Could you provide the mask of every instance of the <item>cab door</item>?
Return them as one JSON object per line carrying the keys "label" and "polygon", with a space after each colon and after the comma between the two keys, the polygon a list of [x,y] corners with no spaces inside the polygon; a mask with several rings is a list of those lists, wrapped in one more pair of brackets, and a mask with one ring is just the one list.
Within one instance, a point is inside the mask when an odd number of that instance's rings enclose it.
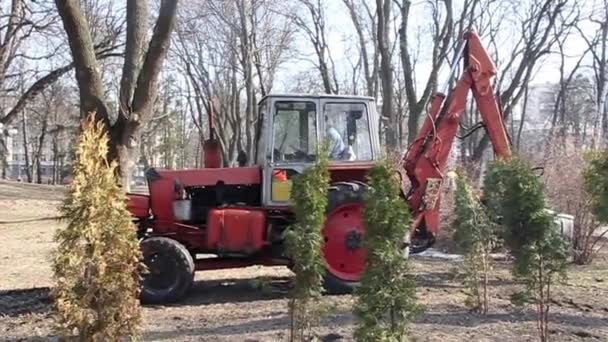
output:
{"label": "cab door", "polygon": [[320,99],[321,117],[325,118],[321,121],[321,139],[327,139],[329,143],[330,162],[335,163],[342,163],[362,161],[366,162],[378,159],[378,134],[377,123],[375,115],[375,108],[371,107],[372,102],[363,98],[339,98],[328,97]]}
{"label": "cab door", "polygon": [[263,173],[264,184],[263,189],[263,205],[268,206],[288,206],[290,202],[293,178],[315,163],[317,146],[319,139],[320,125],[318,121],[319,100],[315,98],[303,97],[280,97],[270,98],[268,112],[269,134],[267,134],[268,145]]}

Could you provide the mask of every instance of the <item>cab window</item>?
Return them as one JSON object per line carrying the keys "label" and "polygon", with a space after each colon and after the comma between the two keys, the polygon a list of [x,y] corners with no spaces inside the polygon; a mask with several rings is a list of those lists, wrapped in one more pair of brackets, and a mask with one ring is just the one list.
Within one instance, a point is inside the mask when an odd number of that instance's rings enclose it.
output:
{"label": "cab window", "polygon": [[317,143],[316,118],[316,106],[314,102],[298,101],[280,101],[275,103],[273,118],[273,155],[272,159],[274,163],[289,162],[310,162],[315,160],[315,156]]}
{"label": "cab window", "polygon": [[372,150],[371,139],[367,108],[364,103],[326,103],[324,106],[325,136],[329,144],[330,160],[353,161],[365,161],[372,160]]}

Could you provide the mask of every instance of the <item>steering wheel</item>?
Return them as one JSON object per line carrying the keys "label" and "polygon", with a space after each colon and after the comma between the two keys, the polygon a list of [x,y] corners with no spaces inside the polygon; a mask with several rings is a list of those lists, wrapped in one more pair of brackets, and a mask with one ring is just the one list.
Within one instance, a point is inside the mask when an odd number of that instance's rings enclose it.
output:
{"label": "steering wheel", "polygon": [[307,162],[313,162],[316,160],[316,156],[308,154],[307,152],[301,149],[300,149],[294,145],[290,144],[289,146],[294,150],[294,154],[293,152],[294,157],[298,160],[304,160]]}
{"label": "steering wheel", "polygon": [[283,160],[285,159],[285,155],[281,151],[276,148],[274,148],[273,151],[273,158],[275,161],[278,160]]}

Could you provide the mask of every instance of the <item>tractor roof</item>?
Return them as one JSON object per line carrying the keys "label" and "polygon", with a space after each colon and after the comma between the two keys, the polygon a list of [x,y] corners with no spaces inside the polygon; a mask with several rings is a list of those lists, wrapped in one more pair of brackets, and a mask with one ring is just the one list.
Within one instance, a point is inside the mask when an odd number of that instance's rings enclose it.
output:
{"label": "tractor roof", "polygon": [[288,98],[304,98],[333,99],[348,99],[361,100],[372,101],[376,100],[372,97],[355,95],[345,95],[323,94],[268,94],[262,98],[259,102],[260,103],[267,99],[271,97]]}

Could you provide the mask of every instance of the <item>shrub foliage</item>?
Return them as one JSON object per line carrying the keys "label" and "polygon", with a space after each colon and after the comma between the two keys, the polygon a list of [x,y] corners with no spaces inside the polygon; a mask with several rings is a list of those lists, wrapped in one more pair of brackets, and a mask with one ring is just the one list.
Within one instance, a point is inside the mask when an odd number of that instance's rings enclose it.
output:
{"label": "shrub foliage", "polygon": [[290,227],[286,237],[286,252],[293,262],[293,270],[295,274],[295,285],[289,305],[291,322],[290,341],[309,341],[313,336],[313,327],[317,322],[320,315],[320,303],[322,286],[325,270],[322,252],[323,237],[322,232],[327,204],[327,194],[330,180],[329,175],[326,149],[321,148],[314,166],[306,170],[295,178],[291,192],[291,200],[297,223]]}
{"label": "shrub foliage", "polygon": [[551,290],[554,285],[565,276],[567,257],[567,247],[556,227],[555,219],[545,208],[545,201],[542,184],[529,165],[525,161],[515,158],[509,161],[499,161],[492,165],[484,182],[484,190],[486,194],[491,194],[490,207],[494,212],[493,216],[499,218],[504,229],[505,239],[515,258],[513,270],[514,275],[526,284],[526,290],[516,298],[531,298],[536,304],[539,334],[541,341],[546,341],[548,337],[548,317],[551,300]]}
{"label": "shrub foliage", "polygon": [[403,341],[407,339],[408,324],[420,309],[416,302],[415,285],[414,277],[409,272],[408,261],[404,258],[401,250],[404,237],[408,234],[410,215],[405,201],[400,197],[399,184],[395,177],[396,172],[389,162],[384,161],[371,168],[369,175],[369,191],[366,197],[366,207],[364,211],[364,220],[366,231],[363,242],[367,252],[367,266],[361,280],[360,287],[356,290],[357,298],[354,312],[357,318],[355,337],[357,341]]}
{"label": "shrub foliage", "polygon": [[607,168],[602,171],[601,158],[605,158],[603,153],[596,150],[589,150],[564,137],[564,139],[548,146],[548,156],[544,162],[545,168],[543,175],[547,199],[551,209],[564,213],[571,214],[573,218],[572,227],[568,230],[572,251],[573,263],[581,265],[591,263],[603,246],[602,242],[602,222],[598,219],[597,214],[602,211],[597,205],[601,203],[602,186],[606,189]]}
{"label": "shrub foliage", "polygon": [[603,223],[608,223],[608,152],[597,152],[595,153],[589,153],[588,156],[589,164],[583,174],[585,189],[591,198],[593,212],[598,220]]}
{"label": "shrub foliage", "polygon": [[135,230],[126,207],[126,198],[115,175],[115,163],[109,164],[106,158],[108,138],[101,125],[95,123],[92,114],[83,123],[82,132],[76,148],[76,159],[74,165],[74,178],[61,210],[67,221],[67,226],[56,233],[55,241],[59,244],[54,254],[53,265],[55,286],[53,292],[55,303],[58,333],[66,339],[73,339],[75,335],[82,341],[116,341],[127,337],[132,339],[139,337],[141,320],[140,307],[138,298],[140,262],[141,256]]}
{"label": "shrub foliage", "polygon": [[492,263],[490,252],[491,253],[495,240],[494,229],[495,225],[490,220],[484,207],[474,192],[468,180],[461,175],[456,179],[457,185],[455,204],[454,238],[460,249],[464,251],[465,284],[467,288],[467,306],[474,310],[485,314],[488,310],[488,278]]}

